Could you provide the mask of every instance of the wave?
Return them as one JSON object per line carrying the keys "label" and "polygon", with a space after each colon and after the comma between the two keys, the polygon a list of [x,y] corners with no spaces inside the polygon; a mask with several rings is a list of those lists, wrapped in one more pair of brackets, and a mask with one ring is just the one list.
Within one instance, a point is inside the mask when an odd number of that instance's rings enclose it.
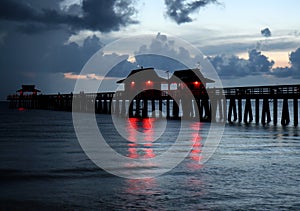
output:
{"label": "wave", "polygon": [[47,171],[31,171],[12,169],[0,169],[0,176],[1,180],[28,180],[49,179],[67,179],[74,178],[72,179],[81,178],[86,178],[99,177],[103,178],[108,177],[112,177],[112,175],[107,173],[101,169],[96,167],[94,168],[76,168],[58,169]]}

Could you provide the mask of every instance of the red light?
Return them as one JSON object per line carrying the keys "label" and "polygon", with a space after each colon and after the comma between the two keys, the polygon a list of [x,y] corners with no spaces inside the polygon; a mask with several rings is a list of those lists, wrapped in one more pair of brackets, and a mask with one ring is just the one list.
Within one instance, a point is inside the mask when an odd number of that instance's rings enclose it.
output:
{"label": "red light", "polygon": [[131,85],[135,85],[135,82],[133,81],[132,80]]}
{"label": "red light", "polygon": [[144,150],[145,153],[144,158],[154,158],[156,156],[153,151],[153,149],[147,148],[145,149]]}
{"label": "red light", "polygon": [[197,85],[200,83],[197,81],[195,81],[194,84]]}
{"label": "red light", "polygon": [[149,84],[151,84],[151,81],[149,80],[146,82]]}
{"label": "red light", "polygon": [[132,147],[131,147],[129,148],[128,149],[128,156],[127,154],[128,157],[133,159],[137,159],[139,156],[137,152],[137,149]]}

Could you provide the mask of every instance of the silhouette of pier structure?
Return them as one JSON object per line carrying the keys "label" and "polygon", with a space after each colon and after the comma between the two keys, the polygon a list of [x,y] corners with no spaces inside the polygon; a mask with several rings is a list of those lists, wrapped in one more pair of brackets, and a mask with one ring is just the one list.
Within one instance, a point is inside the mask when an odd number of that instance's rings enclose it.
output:
{"label": "silhouette of pier structure", "polygon": [[[299,113],[300,84],[292,85],[255,86],[243,87],[217,88],[206,88],[206,83],[213,83],[214,81],[204,77],[198,69],[193,69],[175,71],[171,77],[166,78],[160,77],[152,68],[133,70],[126,78],[117,82],[119,84],[123,84],[123,89],[115,92],[89,93],[42,95],[37,95],[38,90],[33,87],[24,86],[22,93],[18,89],[19,95],[8,95],[9,105],[12,108],[39,109],[84,112],[94,112],[100,114],[111,114],[119,116],[126,117],[181,119],[197,119],[200,121],[217,122],[242,123],[248,124],[252,122],[265,125],[272,121],[275,126],[280,118],[281,125],[285,126],[289,124],[291,120],[291,114],[293,117],[293,125],[298,127]],[[24,91],[31,92],[29,95],[24,95]]]}

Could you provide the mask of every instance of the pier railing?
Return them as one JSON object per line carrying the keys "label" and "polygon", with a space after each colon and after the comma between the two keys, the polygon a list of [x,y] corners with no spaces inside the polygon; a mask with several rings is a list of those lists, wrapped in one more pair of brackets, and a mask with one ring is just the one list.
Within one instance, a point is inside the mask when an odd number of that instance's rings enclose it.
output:
{"label": "pier railing", "polygon": [[245,87],[239,87],[225,88],[223,89],[223,93],[226,97],[237,96],[243,97],[244,96],[260,97],[269,96],[276,96],[281,98],[292,97],[299,97],[300,93],[300,85],[275,85],[273,86],[265,86]]}

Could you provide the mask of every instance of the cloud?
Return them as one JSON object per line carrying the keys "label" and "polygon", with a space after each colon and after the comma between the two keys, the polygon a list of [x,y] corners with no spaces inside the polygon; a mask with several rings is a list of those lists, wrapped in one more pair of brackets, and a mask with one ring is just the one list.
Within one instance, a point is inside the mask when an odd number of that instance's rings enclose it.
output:
{"label": "cloud", "polygon": [[286,78],[292,76],[292,72],[290,68],[286,67],[277,67],[279,68],[275,68],[272,72],[271,74],[276,77],[279,78]]}
{"label": "cloud", "polygon": [[[136,53],[137,54],[136,59],[138,65],[143,66],[151,66],[157,69],[164,70],[170,70],[170,71],[187,68],[183,63],[187,63],[191,64],[192,62],[195,66],[202,58],[197,57],[193,58],[188,50],[180,46],[179,49],[176,45],[174,40],[170,39],[164,34],[158,33],[154,39],[151,42],[149,46],[142,45]],[[164,55],[168,55],[172,58],[167,58],[166,56],[156,55],[159,53]],[[178,60],[172,59],[173,58],[178,58]]]}
{"label": "cloud", "polygon": [[296,49],[296,51],[292,52],[291,53],[289,57],[292,67],[296,69],[300,69],[300,48]]}
{"label": "cloud", "polygon": [[96,36],[92,36],[85,39],[82,46],[72,43],[64,44],[70,35],[61,30],[47,33],[45,34],[36,34],[34,35],[22,34],[15,32],[10,32],[1,46],[0,51],[0,64],[3,74],[9,75],[14,72],[20,75],[25,72],[47,72],[49,73],[80,72],[83,66],[92,55],[104,45],[99,40]]}
{"label": "cloud", "polygon": [[224,53],[228,55],[235,55],[246,54],[251,49],[256,49],[262,51],[266,51],[287,52],[285,59],[287,57],[288,53],[295,49],[299,45],[300,37],[297,37],[293,34],[287,34],[287,32],[283,32],[277,31],[275,35],[273,35],[267,39],[262,37],[256,33],[250,34],[239,34],[226,36],[222,36],[220,31],[216,31],[210,36],[199,36],[198,40],[194,41],[193,44],[200,48],[203,53],[210,56],[218,55]]}
{"label": "cloud", "polygon": [[271,60],[271,61],[264,55],[261,52],[254,49],[250,51],[249,52],[249,64],[248,64],[250,69],[252,73],[268,73],[272,68],[274,64],[274,61]]}
{"label": "cloud", "polygon": [[87,80],[115,80],[120,78],[114,77],[107,77],[95,74],[96,73],[84,74],[78,74],[71,72],[67,72],[69,73],[64,73],[64,78],[74,80],[82,79]]}
{"label": "cloud", "polygon": [[[109,0],[104,1],[94,0],[83,0],[80,9],[77,5],[68,7],[67,11],[60,8],[59,5],[60,1],[54,1],[53,4],[57,3],[55,8],[51,7],[48,5],[42,5],[46,7],[38,7],[35,1],[32,5],[30,1],[2,0],[0,6],[0,20],[5,21],[10,21],[19,23],[20,28],[25,32],[37,32],[59,27],[65,28],[69,30],[76,31],[87,29],[95,31],[107,32],[114,31],[118,31],[121,27],[136,23],[138,22],[132,18],[137,12],[133,5],[133,0]],[[50,0],[45,2],[51,2]]]}
{"label": "cloud", "polygon": [[[63,0],[2,0],[0,4],[0,65],[1,69],[0,74],[1,82],[3,87],[0,91],[0,98],[14,91],[22,84],[30,83],[41,84],[40,88],[45,91],[45,87],[50,87],[56,83],[58,76],[65,80],[61,73],[71,73],[78,74],[91,56],[103,46],[98,37],[92,35],[99,35],[101,32],[94,32],[80,38],[80,45],[77,44],[78,40],[71,40],[71,36],[75,35],[84,29],[91,29],[96,31],[107,32],[117,30],[130,24],[135,23],[134,18],[135,11],[132,4],[135,0],[127,0],[123,1],[117,0],[106,1],[84,0],[79,4],[72,4],[67,7],[63,8],[61,4]],[[56,77],[54,82],[47,79],[48,76],[53,78],[53,74]],[[65,89],[56,85],[54,89]],[[69,85],[74,82],[71,80],[67,80]],[[97,79],[97,77],[91,75],[90,78]],[[119,9],[124,6],[124,10]]]}
{"label": "cloud", "polygon": [[136,63],[136,59],[135,56],[128,56],[127,62],[128,60],[128,62],[133,64]]}
{"label": "cloud", "polygon": [[4,43],[4,39],[6,35],[6,33],[2,32],[0,32],[0,45]]}
{"label": "cloud", "polygon": [[269,74],[274,64],[274,61],[270,61],[267,57],[260,52],[255,49],[248,51],[249,59],[243,59],[233,55],[229,56],[224,54],[215,56],[216,57],[209,57],[209,59],[217,71],[220,77],[224,79],[232,78],[236,78],[248,76],[253,75],[258,75]]}
{"label": "cloud", "polygon": [[261,30],[261,35],[265,37],[271,37],[271,32],[269,28],[266,28]]}
{"label": "cloud", "polygon": [[[180,46],[176,43],[176,39],[170,38],[164,34],[158,33],[154,38],[147,41],[146,44],[142,44],[141,46],[137,46],[138,50],[133,53],[133,55],[127,55],[123,54],[122,61],[113,67],[107,75],[109,77],[125,77],[129,74],[131,70],[143,67],[144,68],[152,67],[157,70],[174,72],[172,71],[189,68],[186,66],[190,64],[190,67],[196,67],[198,63],[204,60],[202,55],[199,55],[194,52],[194,54],[191,53],[191,49],[187,46],[186,48]],[[119,55],[106,55],[105,56],[116,57]],[[182,45],[187,43],[181,43]]]}
{"label": "cloud", "polygon": [[187,2],[187,0],[165,0],[165,4],[167,8],[166,15],[176,22],[178,24],[186,23],[188,22],[192,22],[192,17],[191,19],[190,14],[197,12],[199,9],[204,7],[208,5],[209,4],[215,4],[219,2],[216,0],[198,0],[190,2]]}
{"label": "cloud", "polygon": [[234,55],[221,54],[216,56],[208,57],[210,61],[215,68],[221,79],[232,79],[243,78],[249,76],[273,76],[276,78],[281,78],[300,79],[300,48],[299,48],[289,54],[290,67],[278,67],[274,68],[274,61],[271,60],[266,56],[256,49],[250,50],[248,53],[248,59],[240,58]]}
{"label": "cloud", "polygon": [[82,79],[87,79],[87,75],[83,75],[75,74],[72,72],[67,72],[69,73],[64,73],[64,78],[69,79],[75,80]]}
{"label": "cloud", "polygon": [[233,55],[229,56],[229,55],[222,54],[213,57],[209,57],[209,59],[212,64],[215,68],[218,74],[221,79],[236,78],[243,77],[249,74],[249,71],[248,64],[247,60],[238,58],[238,57]]}
{"label": "cloud", "polygon": [[[38,71],[55,72],[80,72],[84,65],[92,55],[100,49],[104,45],[100,42],[99,38],[94,35],[85,39],[81,47],[74,43],[63,45],[60,43],[55,43],[55,45],[50,47],[46,44],[46,45],[41,44],[39,47],[47,48],[45,50],[46,52],[42,54],[42,56],[35,55],[37,58],[41,57],[39,62],[36,62],[35,67],[41,69]],[[34,54],[33,57],[29,60],[33,61],[34,59]],[[35,54],[34,51],[31,53]]]}

